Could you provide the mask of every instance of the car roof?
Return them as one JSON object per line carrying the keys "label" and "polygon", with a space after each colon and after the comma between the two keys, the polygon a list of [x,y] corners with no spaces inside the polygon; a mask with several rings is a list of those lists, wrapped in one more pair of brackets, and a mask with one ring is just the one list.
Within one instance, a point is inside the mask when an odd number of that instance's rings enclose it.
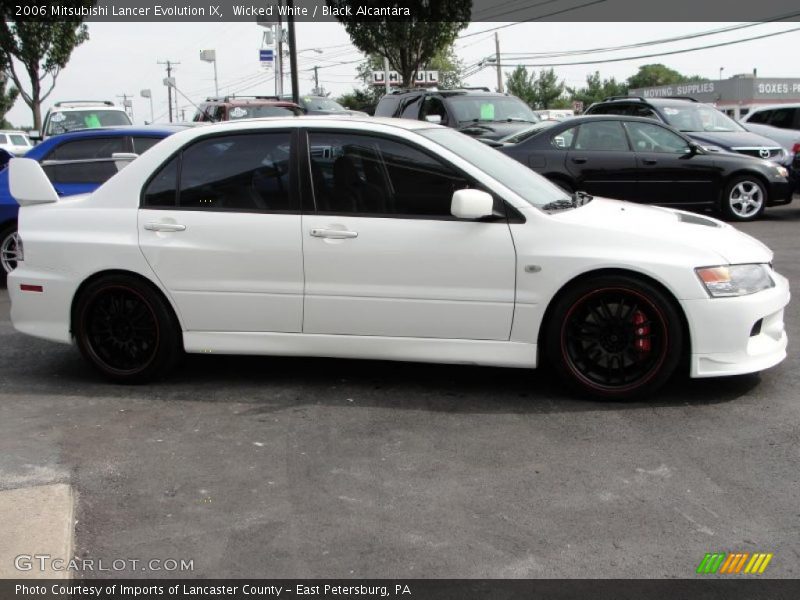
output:
{"label": "car roof", "polygon": [[62,140],[68,137],[72,139],[99,137],[110,135],[135,135],[162,134],[166,136],[186,129],[188,125],[154,125],[138,126],[134,125],[124,126],[105,127],[86,129],[80,129],[51,136],[44,143],[53,140]]}
{"label": "car roof", "polygon": [[385,117],[353,116],[321,115],[306,115],[293,117],[272,117],[241,119],[208,124],[203,127],[203,132],[214,133],[229,130],[247,129],[261,123],[273,125],[283,123],[295,128],[304,124],[311,126],[317,124],[336,126],[346,126],[352,123],[381,125],[404,130],[439,129],[446,129],[448,128],[429,122]]}
{"label": "car roof", "polygon": [[775,103],[777,104],[772,104],[760,106],[752,109],[749,114],[752,114],[756,112],[761,112],[765,110],[771,110],[787,108],[800,108],[800,103]]}

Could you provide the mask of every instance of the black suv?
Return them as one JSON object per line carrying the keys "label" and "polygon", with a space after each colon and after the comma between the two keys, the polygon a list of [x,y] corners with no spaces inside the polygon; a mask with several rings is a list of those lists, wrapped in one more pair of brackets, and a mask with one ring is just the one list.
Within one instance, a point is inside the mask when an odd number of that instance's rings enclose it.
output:
{"label": "black suv", "polygon": [[434,90],[418,89],[396,90],[382,97],[375,110],[374,117],[393,117],[427,121],[437,123],[451,127],[471,136],[495,140],[525,129],[540,120],[530,107],[517,97],[508,94],[492,93],[486,88],[466,88],[451,90]]}
{"label": "black suv", "polygon": [[736,122],[714,107],[686,97],[645,98],[633,96],[615,96],[593,104],[585,111],[584,115],[619,115],[649,118],[663,122],[686,134],[706,150],[734,152],[777,162],[784,162],[786,158],[784,149],[777,143],[763,136],[748,131]]}

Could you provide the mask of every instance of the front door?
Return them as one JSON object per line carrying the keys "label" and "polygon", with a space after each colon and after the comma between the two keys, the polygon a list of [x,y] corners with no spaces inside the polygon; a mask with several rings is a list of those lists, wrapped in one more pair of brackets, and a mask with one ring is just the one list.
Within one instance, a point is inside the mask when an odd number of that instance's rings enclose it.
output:
{"label": "front door", "polygon": [[309,133],[310,172],[313,183],[314,210],[303,215],[302,228],[306,282],[303,333],[428,338],[509,340],[514,307],[515,281],[515,252],[507,222],[502,218],[487,222],[457,220],[449,213],[453,191],[472,185],[469,179],[441,160],[403,140],[365,134],[326,131]]}
{"label": "front door", "polygon": [[636,194],[636,162],[634,154],[630,149],[625,133],[619,121],[597,121],[584,123],[578,127],[566,159],[566,167],[576,182],[578,190],[605,197],[626,200],[633,199]]}
{"label": "front door", "polygon": [[148,262],[176,304],[186,329],[192,331],[247,332],[300,332],[302,327],[303,268],[298,199],[290,167],[290,131],[222,135],[203,139],[188,147],[161,168],[147,186],[138,219],[140,246]]}

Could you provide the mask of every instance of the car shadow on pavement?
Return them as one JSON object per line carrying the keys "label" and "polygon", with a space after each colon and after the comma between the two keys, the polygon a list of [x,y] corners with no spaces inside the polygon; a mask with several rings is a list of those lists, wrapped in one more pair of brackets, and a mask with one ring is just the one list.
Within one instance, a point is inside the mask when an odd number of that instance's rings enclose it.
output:
{"label": "car shadow on pavement", "polygon": [[117,385],[106,381],[84,362],[74,348],[32,340],[25,350],[25,370],[0,367],[0,377],[5,379],[1,389],[3,393],[61,395],[74,397],[191,402],[240,403],[255,405],[249,412],[270,412],[311,405],[370,406],[394,409],[462,413],[559,413],[705,405],[730,402],[750,393],[760,383],[759,375],[694,380],[678,375],[651,399],[623,402],[603,401],[573,393],[545,368],[536,370],[343,359],[188,355],[175,371],[160,381],[144,385]]}

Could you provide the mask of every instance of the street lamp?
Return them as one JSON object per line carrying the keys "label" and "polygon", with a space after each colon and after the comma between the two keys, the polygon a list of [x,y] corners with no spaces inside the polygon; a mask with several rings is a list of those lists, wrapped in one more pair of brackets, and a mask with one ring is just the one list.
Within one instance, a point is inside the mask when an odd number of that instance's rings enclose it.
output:
{"label": "street lamp", "polygon": [[724,67],[720,67],[719,70],[719,78],[720,82],[722,80],[722,76],[724,69]]}
{"label": "street lamp", "polygon": [[215,94],[215,97],[219,97],[216,56],[214,49],[210,49],[206,50],[200,50],[200,60],[205,62],[209,62],[213,63],[214,67]]}
{"label": "street lamp", "polygon": [[140,92],[140,96],[143,98],[148,98],[150,102],[151,115],[151,119],[150,123],[152,124],[154,120],[153,102],[151,90],[149,89],[142,89]]}

